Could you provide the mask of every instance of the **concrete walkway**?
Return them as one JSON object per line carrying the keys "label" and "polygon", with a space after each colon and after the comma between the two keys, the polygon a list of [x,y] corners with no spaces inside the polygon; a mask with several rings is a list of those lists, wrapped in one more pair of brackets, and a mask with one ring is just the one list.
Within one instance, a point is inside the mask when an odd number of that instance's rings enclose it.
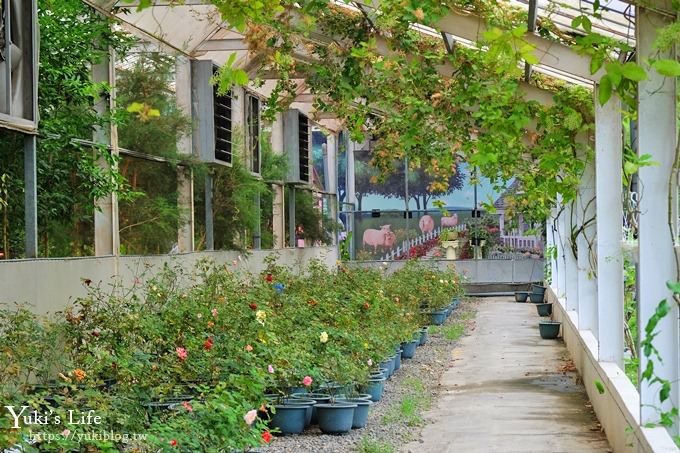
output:
{"label": "concrete walkway", "polygon": [[568,354],[562,340],[541,340],[537,323],[539,318],[532,303],[515,303],[508,297],[482,299],[475,320],[476,328],[452,351],[450,367],[441,378],[442,394],[425,417],[427,421],[422,433],[422,440],[402,446],[402,452],[435,453],[457,452],[578,453],[611,451],[591,409],[584,388],[575,372],[569,370]]}

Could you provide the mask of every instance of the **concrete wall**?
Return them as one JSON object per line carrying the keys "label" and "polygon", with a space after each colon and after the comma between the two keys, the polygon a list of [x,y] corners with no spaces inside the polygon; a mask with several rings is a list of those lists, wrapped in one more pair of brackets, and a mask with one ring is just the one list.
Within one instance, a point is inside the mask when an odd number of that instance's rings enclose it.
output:
{"label": "concrete wall", "polygon": [[[678,449],[664,428],[645,428],[639,426],[639,413],[640,397],[637,390],[616,363],[598,362],[598,341],[590,330],[578,331],[578,318],[575,311],[567,311],[564,299],[558,299],[552,289],[547,289],[547,301],[553,303],[553,318],[562,322],[562,336],[573,360],[580,374],[594,409],[614,452],[677,453]],[[597,380],[604,385],[604,393],[600,394],[595,384]]]}
{"label": "concrete wall", "polygon": [[[455,266],[456,270],[466,277],[467,281],[471,283],[521,283],[542,281],[544,273],[544,259],[503,260],[443,260],[429,260],[428,262],[436,263],[438,267],[443,269],[450,265]],[[383,267],[383,261],[362,261],[350,263],[354,266],[371,267]],[[407,261],[386,261],[389,273],[404,266]]]}
{"label": "concrete wall", "polygon": [[37,313],[53,312],[64,308],[70,300],[87,294],[83,279],[91,279],[93,286],[101,282],[104,286],[118,279],[124,287],[132,287],[136,277],[144,273],[146,277],[151,276],[166,263],[179,266],[190,272],[200,259],[211,259],[220,264],[238,262],[233,268],[239,271],[257,273],[264,269],[264,258],[272,254],[278,255],[280,264],[300,268],[311,259],[319,259],[328,265],[335,265],[337,257],[337,247],[311,247],[309,248],[289,248],[277,250],[253,250],[247,257],[237,252],[227,251],[197,252],[172,255],[70,258],[19,260],[0,261],[0,303],[21,302],[31,304]]}

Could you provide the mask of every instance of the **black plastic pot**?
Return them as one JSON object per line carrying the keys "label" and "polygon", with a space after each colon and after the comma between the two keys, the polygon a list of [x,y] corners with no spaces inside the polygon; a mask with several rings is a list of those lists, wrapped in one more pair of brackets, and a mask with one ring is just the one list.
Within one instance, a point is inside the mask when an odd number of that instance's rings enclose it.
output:
{"label": "black plastic pot", "polygon": [[544,317],[551,316],[552,312],[552,304],[550,303],[539,303],[541,304],[536,304],[537,311],[539,316]]}
{"label": "black plastic pot", "polygon": [[542,293],[531,293],[530,292],[529,297],[532,303],[543,303],[544,299],[544,294]]}
{"label": "black plastic pot", "polygon": [[559,334],[561,323],[562,322],[546,320],[548,321],[539,321],[539,330],[540,334],[543,339],[556,339]]}
{"label": "black plastic pot", "polygon": [[546,290],[546,287],[541,285],[533,284],[532,285],[532,293],[544,295]]}
{"label": "black plastic pot", "polygon": [[515,292],[515,301],[518,302],[526,302],[529,296],[529,292],[525,291],[517,291],[519,292]]}

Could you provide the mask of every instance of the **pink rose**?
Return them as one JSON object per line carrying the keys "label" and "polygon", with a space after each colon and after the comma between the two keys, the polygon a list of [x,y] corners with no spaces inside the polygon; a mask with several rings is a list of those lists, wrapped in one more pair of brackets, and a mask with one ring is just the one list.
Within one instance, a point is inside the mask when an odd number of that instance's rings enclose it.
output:
{"label": "pink rose", "polygon": [[245,347],[245,350],[249,352],[252,352],[253,351],[253,347],[249,344],[248,343]]}
{"label": "pink rose", "polygon": [[68,429],[64,429],[61,434],[62,434],[63,437],[68,437],[71,433],[72,432]]}
{"label": "pink rose", "polygon": [[255,421],[257,417],[257,411],[253,409],[253,410],[248,411],[243,417],[245,421],[248,425],[252,425]]}
{"label": "pink rose", "polygon": [[270,373],[274,373],[274,369],[272,365],[270,365],[272,364],[268,365],[268,372]]}
{"label": "pink rose", "polygon": [[214,307],[211,311],[213,317],[217,317],[218,315],[218,310],[215,308]]}
{"label": "pink rose", "polygon": [[373,365],[372,359],[369,358],[367,362],[367,364],[369,367]]}
{"label": "pink rose", "polygon": [[192,406],[188,401],[184,401],[183,403],[182,401],[182,405],[188,412],[192,412],[193,411],[193,407]]}
{"label": "pink rose", "polygon": [[303,385],[308,386],[309,386],[312,384],[313,380],[310,376],[305,376],[302,381]]}
{"label": "pink rose", "polygon": [[178,357],[181,361],[183,361],[187,358],[188,354],[185,348],[181,347],[177,347],[176,349],[176,353]]}

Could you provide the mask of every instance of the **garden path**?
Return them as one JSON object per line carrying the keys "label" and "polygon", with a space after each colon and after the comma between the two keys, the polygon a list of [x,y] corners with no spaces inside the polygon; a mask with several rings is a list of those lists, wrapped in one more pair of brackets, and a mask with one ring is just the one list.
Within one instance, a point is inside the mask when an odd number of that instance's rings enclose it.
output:
{"label": "garden path", "polygon": [[552,453],[563,452],[578,453],[611,451],[592,410],[583,385],[574,369],[562,340],[544,340],[539,337],[536,308],[530,303],[515,303],[508,297],[483,298],[476,317],[476,327],[451,351],[449,368],[441,378],[442,393],[425,417],[427,421],[422,433],[422,440],[405,445],[400,451],[413,453],[482,452]]}

